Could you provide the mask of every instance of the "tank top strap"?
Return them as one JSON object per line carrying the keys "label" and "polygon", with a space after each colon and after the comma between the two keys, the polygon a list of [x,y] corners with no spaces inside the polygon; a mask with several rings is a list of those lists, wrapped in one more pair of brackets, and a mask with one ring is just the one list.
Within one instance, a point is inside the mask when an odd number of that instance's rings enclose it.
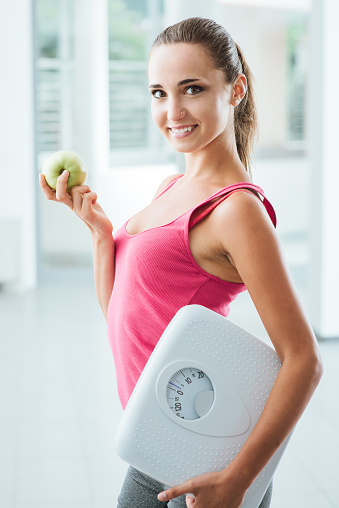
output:
{"label": "tank top strap", "polygon": [[[277,223],[275,211],[273,207],[266,197],[262,189],[257,185],[246,182],[240,182],[242,183],[232,185],[224,188],[214,194],[198,205],[192,212],[190,216],[189,229],[193,227],[210,213],[217,206],[228,197],[235,192],[240,191],[246,192],[251,194],[255,191],[263,203],[271,219],[275,228]],[[196,214],[194,213],[202,207],[201,211]]]}
{"label": "tank top strap", "polygon": [[185,175],[181,174],[179,175],[172,180],[165,188],[154,200],[158,199],[161,195],[165,193],[177,180],[183,176]]}

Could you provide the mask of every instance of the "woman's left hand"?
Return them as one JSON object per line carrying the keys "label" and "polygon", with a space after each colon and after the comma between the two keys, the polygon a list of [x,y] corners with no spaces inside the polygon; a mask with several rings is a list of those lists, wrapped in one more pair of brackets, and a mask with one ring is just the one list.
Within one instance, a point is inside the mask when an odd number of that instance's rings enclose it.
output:
{"label": "woman's left hand", "polygon": [[159,501],[167,501],[189,493],[194,494],[194,499],[188,495],[186,498],[186,504],[188,508],[239,508],[243,501],[246,491],[241,488],[236,486],[225,474],[225,470],[217,473],[210,473],[199,476],[167,490],[158,495]]}

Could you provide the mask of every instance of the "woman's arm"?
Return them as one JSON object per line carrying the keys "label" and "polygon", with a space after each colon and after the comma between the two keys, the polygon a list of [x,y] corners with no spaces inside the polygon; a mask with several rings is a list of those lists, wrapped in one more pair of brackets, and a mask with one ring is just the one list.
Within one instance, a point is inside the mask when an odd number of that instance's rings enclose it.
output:
{"label": "woman's arm", "polygon": [[93,251],[94,271],[94,278],[97,297],[105,318],[107,321],[107,315],[108,307],[114,284],[115,270],[114,262],[115,258],[115,247],[112,233],[109,235],[96,235],[95,232],[92,236]]}
{"label": "woman's arm", "polygon": [[[264,207],[257,197],[240,192],[234,194],[216,208],[212,225],[211,235],[217,235],[220,251],[231,260],[244,282],[275,348],[282,362],[282,366],[260,419],[237,456],[229,466],[222,472],[195,478],[183,485],[167,491],[167,500],[187,492],[192,492],[196,498],[195,502],[188,500],[188,506],[194,505],[198,508],[237,508],[241,503],[248,488],[295,426],[308,403],[322,375],[322,365],[315,337],[298,299],[293,283],[285,265],[276,233]],[[209,502],[208,498],[212,493],[215,501]],[[225,499],[230,500],[225,505]]]}
{"label": "woman's arm", "polygon": [[[244,446],[235,467],[246,471],[249,486],[294,427],[302,414],[319,382],[322,374],[322,365],[315,336],[302,308],[292,280],[285,263],[277,235],[264,207],[255,197],[244,193],[235,193],[222,211],[227,220],[223,221],[221,236],[228,239],[222,243],[226,254],[229,253],[236,268],[246,286],[261,319],[282,363],[282,366],[260,420]],[[233,224],[232,235],[226,235],[226,228]]]}
{"label": "woman's arm", "polygon": [[114,243],[112,235],[113,228],[111,223],[100,206],[97,202],[97,196],[89,187],[85,185],[73,187],[70,193],[66,193],[67,181],[69,175],[68,171],[64,171],[58,179],[55,193],[47,184],[45,180],[44,175],[40,174],[39,184],[47,199],[65,204],[70,208],[80,217],[90,230],[92,238],[93,247],[94,273],[96,293],[106,320],[108,306],[114,283]]}

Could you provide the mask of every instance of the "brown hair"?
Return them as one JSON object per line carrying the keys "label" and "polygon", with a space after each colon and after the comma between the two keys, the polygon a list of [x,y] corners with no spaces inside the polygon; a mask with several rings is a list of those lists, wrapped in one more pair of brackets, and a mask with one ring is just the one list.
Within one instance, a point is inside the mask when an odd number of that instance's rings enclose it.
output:
{"label": "brown hair", "polygon": [[161,33],[157,37],[153,43],[151,50],[155,47],[165,44],[184,43],[198,44],[208,50],[214,62],[216,68],[224,72],[227,84],[234,84],[239,74],[245,74],[247,81],[247,90],[245,95],[239,105],[235,107],[234,120],[234,124],[236,144],[239,157],[248,172],[251,173],[251,153],[258,136],[258,121],[253,86],[253,76],[246,62],[243,54],[240,48],[233,40],[231,36],[226,29],[212,20],[197,17],[187,19],[168,27]]}

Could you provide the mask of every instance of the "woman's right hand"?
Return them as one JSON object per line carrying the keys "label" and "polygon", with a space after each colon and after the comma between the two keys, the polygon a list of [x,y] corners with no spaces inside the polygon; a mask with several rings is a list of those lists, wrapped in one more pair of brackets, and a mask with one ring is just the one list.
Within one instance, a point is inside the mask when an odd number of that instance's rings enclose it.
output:
{"label": "woman's right hand", "polygon": [[97,195],[86,185],[74,186],[68,194],[66,190],[69,173],[66,169],[60,176],[57,181],[56,191],[53,191],[48,185],[43,174],[39,174],[39,183],[41,188],[47,199],[65,204],[74,211],[79,218],[87,225],[93,234],[102,235],[112,235],[113,226],[101,207],[97,202]]}

